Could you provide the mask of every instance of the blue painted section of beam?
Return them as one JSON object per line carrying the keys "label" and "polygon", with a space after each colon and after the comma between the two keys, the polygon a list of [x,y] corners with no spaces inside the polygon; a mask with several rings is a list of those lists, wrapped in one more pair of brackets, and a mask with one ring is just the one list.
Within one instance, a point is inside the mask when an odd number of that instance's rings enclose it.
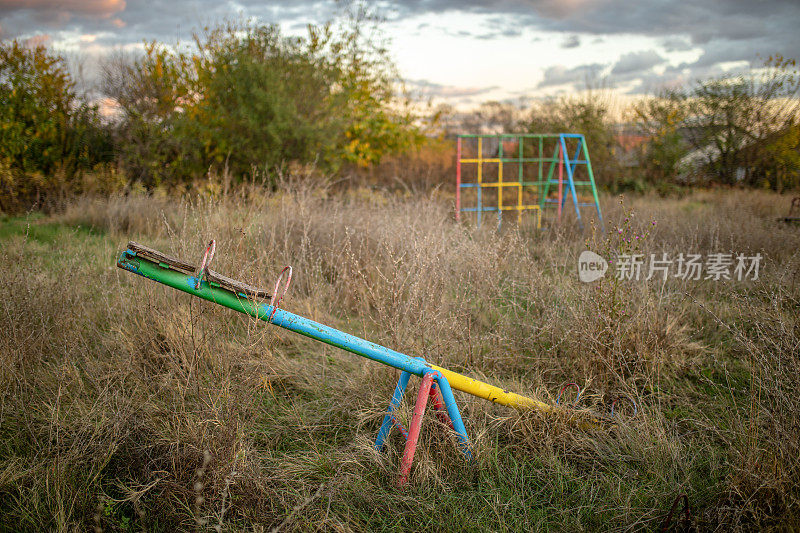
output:
{"label": "blue painted section of beam", "polygon": [[[399,369],[421,377],[425,369],[429,368],[423,358],[415,358],[330,327],[279,308],[275,312],[271,322],[286,329],[370,359]],[[266,304],[262,304],[263,314],[269,317],[274,308]]]}
{"label": "blue painted section of beam", "polygon": [[[567,179],[568,193],[562,197],[562,209],[568,195],[571,195],[573,202],[578,224],[581,229],[583,229],[583,224],[577,199],[577,195],[574,183],[574,172],[577,166],[576,164],[570,164],[571,161],[577,161],[584,142],[584,139],[582,135],[573,136],[566,134],[561,137],[560,141],[563,153],[567,159],[565,166],[567,173]],[[574,158],[570,160],[568,156],[569,153],[567,149],[566,138],[578,138],[577,146]]]}

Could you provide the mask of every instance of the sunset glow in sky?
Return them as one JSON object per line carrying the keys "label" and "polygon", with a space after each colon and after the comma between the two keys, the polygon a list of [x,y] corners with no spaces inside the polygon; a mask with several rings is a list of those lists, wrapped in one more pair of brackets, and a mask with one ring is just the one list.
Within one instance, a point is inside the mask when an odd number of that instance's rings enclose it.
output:
{"label": "sunset glow in sky", "polygon": [[[758,65],[772,53],[795,58],[800,50],[800,2],[793,0],[698,0],[691,2],[656,0],[413,0],[371,3],[387,20],[383,27],[391,42],[392,53],[409,89],[422,96],[459,105],[493,99],[500,100],[547,95],[583,88],[588,80],[601,80],[621,94],[641,94],[729,71]],[[0,39],[20,38],[46,43],[65,53],[83,55],[90,62],[116,47],[135,50],[147,39],[169,43],[189,39],[193,29],[227,18],[251,17],[264,23],[280,23],[286,33],[301,34],[306,23],[320,23],[333,17],[340,6],[331,1],[275,1],[161,0],[150,2],[131,0],[0,0]]]}

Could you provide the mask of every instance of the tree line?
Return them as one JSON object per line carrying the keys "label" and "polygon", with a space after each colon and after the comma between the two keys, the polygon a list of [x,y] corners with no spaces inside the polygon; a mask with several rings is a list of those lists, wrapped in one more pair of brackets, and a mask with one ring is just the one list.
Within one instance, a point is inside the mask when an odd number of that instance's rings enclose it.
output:
{"label": "tree line", "polygon": [[[197,32],[191,43],[170,47],[158,42],[147,43],[139,56],[112,55],[102,64],[101,93],[113,105],[102,114],[97,103],[78,91],[64,59],[43,46],[28,47],[14,40],[0,43],[0,211],[9,212],[33,206],[52,207],[73,193],[108,192],[133,181],[146,188],[185,188],[210,172],[223,172],[234,180],[243,180],[294,164],[309,165],[333,174],[349,168],[375,168],[385,157],[426,146],[439,151],[449,165],[452,146],[443,140],[455,133],[506,132],[580,132],[586,136],[599,182],[608,189],[660,187],[714,183],[783,189],[800,186],[800,126],[798,122],[800,81],[794,60],[774,56],[750,73],[707,80],[641,100],[627,110],[623,125],[611,110],[612,103],[595,92],[534,102],[525,108],[492,101],[465,115],[443,107],[426,117],[416,113],[397,82],[398,76],[374,20],[361,10],[336,23],[308,27],[305,37],[284,36],[277,26],[230,22]],[[638,138],[632,149],[625,136]]]}
{"label": "tree line", "polygon": [[77,93],[64,59],[41,46],[27,47],[16,41],[0,43],[0,211],[10,211],[29,204],[53,204],[70,192],[84,192],[126,180],[147,187],[183,188],[210,172],[224,173],[236,180],[274,175],[271,171],[295,164],[313,164],[323,172],[334,173],[345,167],[364,168],[377,163],[388,154],[402,152],[425,141],[416,117],[396,82],[398,75],[369,14],[359,9],[338,22],[309,27],[305,37],[286,37],[277,26],[230,22],[201,30],[188,46],[171,47],[150,41],[137,58],[115,53],[102,64],[101,93],[113,106],[103,117],[97,104]]}
{"label": "tree line", "polygon": [[517,132],[540,133],[572,132],[585,134],[597,180],[603,187],[616,191],[655,188],[668,192],[676,187],[720,185],[768,188],[778,191],[800,187],[800,78],[795,60],[774,56],[766,59],[762,66],[745,72],[696,81],[682,88],[667,90],[642,98],[623,109],[608,90],[591,88],[576,94],[523,103],[486,102],[472,112],[459,113],[449,106],[441,106],[437,111],[443,119],[443,127],[447,132],[494,133]]}

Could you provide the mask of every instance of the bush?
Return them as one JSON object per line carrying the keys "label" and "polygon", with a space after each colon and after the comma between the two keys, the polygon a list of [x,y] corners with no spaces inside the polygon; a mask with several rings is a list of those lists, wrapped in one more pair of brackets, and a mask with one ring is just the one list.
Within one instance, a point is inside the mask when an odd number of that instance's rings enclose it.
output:
{"label": "bush", "polygon": [[75,85],[67,71],[63,58],[52,54],[41,46],[29,48],[15,40],[0,44],[0,160],[0,211],[15,211],[34,204],[50,207],[63,198],[81,172],[109,159],[110,151],[99,122],[97,109],[75,93]]}
{"label": "bush", "polygon": [[214,167],[226,167],[235,178],[251,174],[254,167],[267,171],[291,162],[313,163],[331,171],[346,163],[365,166],[379,162],[387,154],[399,152],[420,143],[422,139],[409,112],[401,110],[394,87],[396,75],[384,49],[364,37],[364,20],[357,13],[341,25],[310,26],[307,38],[284,37],[277,26],[227,24],[208,29],[195,37],[196,52],[181,52],[153,42],[147,46],[143,57],[133,62],[113,61],[105,67],[105,91],[119,103],[123,116],[116,129],[121,164],[131,176],[152,187],[166,181],[186,182]]}

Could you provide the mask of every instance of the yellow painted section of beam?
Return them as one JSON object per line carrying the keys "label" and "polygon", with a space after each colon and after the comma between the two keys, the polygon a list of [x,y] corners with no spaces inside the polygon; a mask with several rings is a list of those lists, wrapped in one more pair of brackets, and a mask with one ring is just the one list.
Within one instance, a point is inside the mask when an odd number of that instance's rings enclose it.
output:
{"label": "yellow painted section of beam", "polygon": [[545,412],[555,411],[555,407],[546,403],[527,397],[487,384],[476,379],[467,377],[457,373],[435,365],[431,365],[431,368],[440,372],[447,380],[452,388],[499,404],[518,409],[533,408]]}
{"label": "yellow painted section of beam", "polygon": [[501,159],[460,159],[462,160],[458,160],[462,163],[479,163],[483,162],[490,163],[500,163]]}
{"label": "yellow painted section of beam", "polygon": [[[563,408],[505,390],[457,373],[435,365],[429,365],[432,369],[441,372],[452,388],[495,403],[520,410],[529,409],[535,409],[544,413],[565,412]],[[604,429],[616,425],[611,421],[605,420],[590,413],[578,412],[577,425],[584,429]]]}

